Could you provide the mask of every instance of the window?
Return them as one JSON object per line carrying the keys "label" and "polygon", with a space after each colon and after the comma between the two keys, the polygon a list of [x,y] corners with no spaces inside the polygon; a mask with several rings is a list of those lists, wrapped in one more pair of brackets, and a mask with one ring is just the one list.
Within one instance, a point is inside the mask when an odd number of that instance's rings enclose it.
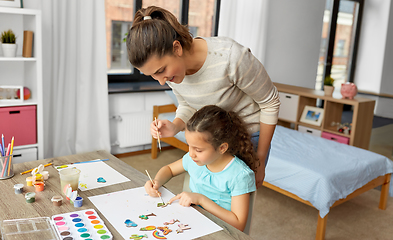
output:
{"label": "window", "polygon": [[357,48],[360,31],[360,26],[364,0],[327,0],[323,23],[320,54],[315,89],[319,90],[323,89],[323,79],[329,75],[335,79],[334,86],[339,89],[342,83],[349,82],[353,82],[354,76],[354,72],[356,65]]}
{"label": "window", "polygon": [[105,0],[106,16],[107,60],[107,64],[108,82],[126,82],[151,81],[155,80],[142,74],[129,63],[126,46],[123,40],[129,29],[132,25],[132,23],[136,9],[153,5],[167,9],[175,15],[182,24],[188,25],[190,32],[194,37],[199,36],[208,37],[217,35],[217,31],[218,19],[220,0],[136,0],[132,1],[118,0]]}

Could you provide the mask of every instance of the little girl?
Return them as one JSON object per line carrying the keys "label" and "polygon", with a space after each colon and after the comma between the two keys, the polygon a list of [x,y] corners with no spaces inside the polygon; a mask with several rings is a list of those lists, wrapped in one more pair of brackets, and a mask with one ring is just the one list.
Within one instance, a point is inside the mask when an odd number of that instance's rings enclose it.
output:
{"label": "little girl", "polygon": [[202,108],[195,113],[186,124],[185,136],[189,147],[189,152],[183,156],[183,158],[161,168],[153,180],[154,186],[151,181],[147,181],[145,185],[146,192],[151,196],[158,197],[158,188],[166,183],[173,177],[187,171],[190,176],[190,181],[189,186],[192,192],[183,192],[172,198],[169,203],[179,199],[179,205],[186,206],[193,204],[199,205],[214,215],[242,231],[244,230],[248,216],[250,193],[256,190],[254,170],[255,172],[256,155],[253,149],[249,134],[243,122],[237,114],[233,112],[228,112],[217,106],[213,105],[209,105]]}

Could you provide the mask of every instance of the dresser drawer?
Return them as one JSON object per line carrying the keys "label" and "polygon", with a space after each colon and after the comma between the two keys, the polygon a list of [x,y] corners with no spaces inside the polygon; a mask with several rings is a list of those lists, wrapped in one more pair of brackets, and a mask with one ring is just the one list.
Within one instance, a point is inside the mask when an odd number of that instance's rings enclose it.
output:
{"label": "dresser drawer", "polygon": [[341,143],[347,144],[348,146],[349,142],[349,138],[345,137],[330,133],[326,132],[322,132],[322,133],[321,137],[331,140]]}
{"label": "dresser drawer", "polygon": [[298,95],[281,92],[279,92],[280,100],[281,103],[278,117],[282,120],[293,121],[291,122],[296,122],[299,97]]}
{"label": "dresser drawer", "polygon": [[310,134],[316,136],[321,137],[321,131],[319,130],[315,130],[317,129],[309,128],[304,126],[300,126],[299,124],[298,129],[298,131],[301,132]]}
{"label": "dresser drawer", "polygon": [[13,157],[12,162],[15,163],[19,163],[33,161],[37,160],[37,148],[33,147],[35,148],[17,149],[16,148],[13,152]]}
{"label": "dresser drawer", "polygon": [[36,121],[36,106],[35,105],[31,106],[27,106],[5,107],[0,107],[0,117],[1,121],[0,128],[0,134],[4,134],[4,140],[5,144],[11,142],[11,139],[14,135],[14,146],[26,145],[33,144],[37,144]]}

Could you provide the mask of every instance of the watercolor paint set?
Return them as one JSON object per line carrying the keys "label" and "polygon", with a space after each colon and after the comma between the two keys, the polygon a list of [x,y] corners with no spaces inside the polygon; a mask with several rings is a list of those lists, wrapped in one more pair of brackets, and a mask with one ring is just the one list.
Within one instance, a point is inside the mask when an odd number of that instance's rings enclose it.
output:
{"label": "watercolor paint set", "polygon": [[94,239],[106,239],[110,240],[113,239],[113,236],[105,225],[103,220],[98,216],[97,212],[93,209],[88,209],[86,210],[76,211],[52,216],[52,220],[54,223],[56,230],[58,234],[62,240],[77,240],[81,239],[85,240]]}

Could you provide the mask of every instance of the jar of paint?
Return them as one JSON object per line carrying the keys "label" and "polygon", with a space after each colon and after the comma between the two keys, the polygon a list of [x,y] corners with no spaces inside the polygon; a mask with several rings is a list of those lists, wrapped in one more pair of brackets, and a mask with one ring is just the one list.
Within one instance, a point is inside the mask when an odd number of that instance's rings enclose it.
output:
{"label": "jar of paint", "polygon": [[33,180],[32,177],[28,177],[27,176],[26,181],[27,186],[33,186],[32,181]]}
{"label": "jar of paint", "polygon": [[43,182],[44,178],[43,180],[43,175],[39,173],[38,173],[34,175],[33,178],[33,182]]}
{"label": "jar of paint", "polygon": [[74,207],[81,207],[83,204],[83,198],[78,196],[74,201]]}
{"label": "jar of paint", "polygon": [[63,200],[62,196],[56,195],[57,196],[53,196],[51,200],[53,202],[53,206],[61,206],[62,204],[62,200]]}
{"label": "jar of paint", "polygon": [[37,195],[33,192],[29,192],[25,194],[26,201],[27,203],[31,203],[35,202],[35,195]]}
{"label": "jar of paint", "polygon": [[43,177],[44,180],[48,180],[49,176],[49,172],[47,171],[42,171],[41,173]]}
{"label": "jar of paint", "polygon": [[35,186],[35,190],[36,192],[40,192],[44,190],[44,186],[45,184],[41,182],[37,182],[33,185]]}
{"label": "jar of paint", "polygon": [[15,193],[15,194],[19,194],[23,193],[23,189],[24,185],[22,184],[16,184],[14,185]]}

